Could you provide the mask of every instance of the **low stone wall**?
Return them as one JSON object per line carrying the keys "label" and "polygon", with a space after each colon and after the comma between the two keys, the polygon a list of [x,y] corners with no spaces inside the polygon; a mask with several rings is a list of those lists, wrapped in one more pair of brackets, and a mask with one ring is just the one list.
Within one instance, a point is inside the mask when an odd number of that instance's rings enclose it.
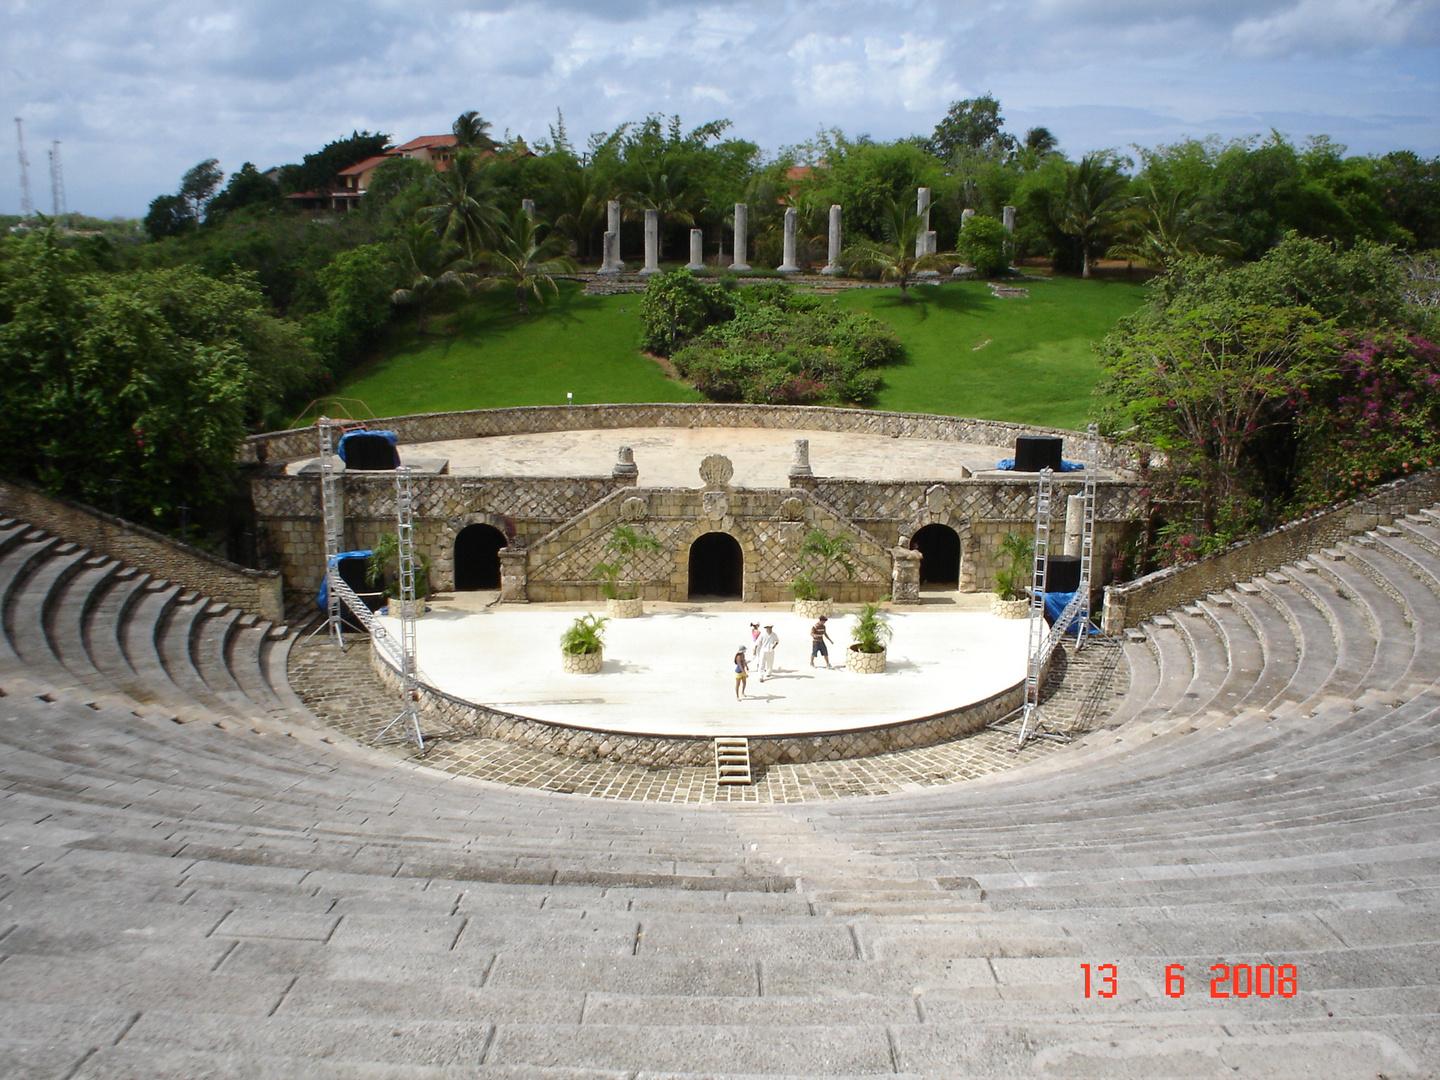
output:
{"label": "low stone wall", "polygon": [[[369,423],[397,432],[403,443],[425,442],[571,430],[598,430],[638,427],[721,428],[756,428],[852,432],[989,445],[1010,450],[1018,434],[1055,435],[1065,439],[1064,453],[1071,458],[1082,456],[1085,435],[1065,430],[976,419],[828,407],[694,403],[526,407],[389,417]],[[243,444],[239,459],[242,464],[280,463],[318,454],[317,431],[312,427],[254,435]],[[1098,455],[1100,467],[1134,469],[1138,464],[1136,448],[1101,441]]]}
{"label": "low stone wall", "polygon": [[0,479],[0,513],[23,520],[102,555],[109,556],[273,622],[284,621],[281,574],[277,571],[262,571],[245,568],[151,530],[79,503],[53,497],[24,482]]}
{"label": "low stone wall", "polygon": [[[468,735],[515,743],[555,755],[586,760],[636,764],[657,769],[684,766],[711,768],[714,764],[713,737],[653,736],[574,727],[507,713],[461,699],[421,683],[419,690],[419,709]],[[952,710],[894,724],[847,731],[776,737],[752,737],[749,741],[751,760],[755,767],[857,758],[947,742],[975,731],[1022,706],[1025,688],[1022,682],[981,701]],[[372,665],[382,682],[400,695],[401,679],[387,656],[372,646]]]}
{"label": "low stone wall", "polygon": [[1127,583],[1106,587],[1103,626],[1106,633],[1117,633],[1148,618],[1301,559],[1354,534],[1361,533],[1440,501],[1440,470],[1431,470],[1382,486],[1360,498],[1322,510],[1189,565],[1167,568]]}

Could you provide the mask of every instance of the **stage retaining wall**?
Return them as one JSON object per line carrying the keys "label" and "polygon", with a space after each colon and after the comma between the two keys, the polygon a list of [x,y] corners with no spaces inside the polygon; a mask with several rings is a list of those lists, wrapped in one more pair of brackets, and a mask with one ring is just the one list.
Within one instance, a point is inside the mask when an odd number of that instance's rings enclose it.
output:
{"label": "stage retaining wall", "polygon": [[144,527],[80,503],[51,496],[22,481],[0,480],[0,511],[102,555],[106,555],[270,621],[280,623],[284,618],[281,575],[277,570],[262,571],[243,567]]}

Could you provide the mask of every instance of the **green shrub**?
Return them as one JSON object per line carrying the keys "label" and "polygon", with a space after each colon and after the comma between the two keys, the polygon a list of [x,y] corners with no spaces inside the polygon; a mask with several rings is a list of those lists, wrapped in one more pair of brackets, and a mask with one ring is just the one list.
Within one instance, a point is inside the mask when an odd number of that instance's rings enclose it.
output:
{"label": "green shrub", "polygon": [[1011,265],[1011,237],[1001,222],[987,215],[975,214],[960,232],[956,247],[956,252],[982,276],[991,277],[1004,273]]}
{"label": "green shrub", "polygon": [[1011,532],[1002,539],[999,553],[1004,562],[995,575],[996,592],[1002,600],[1011,601],[1025,599],[1033,576],[1034,545],[1030,537]]}
{"label": "green shrub", "polygon": [[730,281],[700,280],[684,269],[653,276],[648,283],[639,303],[642,323],[642,349],[657,355],[668,356],[709,327],[729,319],[734,315],[734,305],[730,295]]}

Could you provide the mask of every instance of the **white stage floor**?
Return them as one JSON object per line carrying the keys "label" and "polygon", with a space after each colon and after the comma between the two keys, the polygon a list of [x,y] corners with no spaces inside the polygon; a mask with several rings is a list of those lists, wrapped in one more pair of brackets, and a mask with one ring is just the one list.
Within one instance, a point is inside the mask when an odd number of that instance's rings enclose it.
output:
{"label": "white stage floor", "polygon": [[[604,669],[594,676],[563,673],[558,640],[571,619],[594,608],[581,604],[505,606],[473,611],[463,598],[458,605],[439,601],[417,624],[418,665],[427,682],[462,699],[529,717],[574,726],[637,734],[759,736],[848,730],[914,719],[980,701],[1025,679],[1028,624],[1025,620],[999,620],[986,611],[947,604],[889,611],[894,632],[886,673],[857,676],[843,669],[853,616],[839,613],[829,621],[833,670],[809,666],[809,621],[772,605],[719,604],[712,606],[648,603],[644,618],[607,622]],[[740,643],[750,646],[750,621],[773,621],[780,640],[774,677],[760,683],[754,662],[746,699],[735,700],[732,656]],[[399,622],[386,620],[396,634]]]}

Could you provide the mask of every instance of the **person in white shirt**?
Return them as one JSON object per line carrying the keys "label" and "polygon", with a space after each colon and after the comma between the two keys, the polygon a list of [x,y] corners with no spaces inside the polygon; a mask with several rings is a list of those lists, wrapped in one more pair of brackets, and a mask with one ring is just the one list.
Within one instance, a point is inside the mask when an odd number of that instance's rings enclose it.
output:
{"label": "person in white shirt", "polygon": [[759,661],[759,681],[763,682],[772,675],[775,658],[775,651],[779,640],[772,625],[766,625],[763,634],[756,640],[754,652]]}

